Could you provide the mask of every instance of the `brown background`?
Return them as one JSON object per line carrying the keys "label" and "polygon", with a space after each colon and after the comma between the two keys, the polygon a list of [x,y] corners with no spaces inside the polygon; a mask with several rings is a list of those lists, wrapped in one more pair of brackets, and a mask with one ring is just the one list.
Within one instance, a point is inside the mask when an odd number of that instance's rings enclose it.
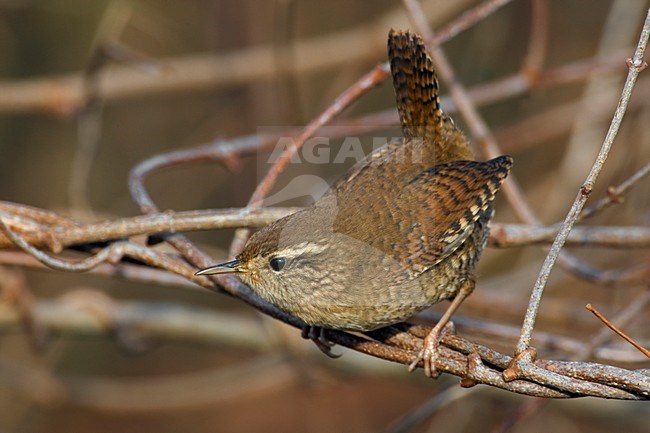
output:
{"label": "brown background", "polygon": [[[156,153],[198,145],[212,140],[255,133],[264,128],[305,125],[353,81],[385,58],[385,40],[389,27],[403,27],[407,21],[398,1],[193,1],[189,2],[64,0],[58,2],[0,1],[0,74],[3,86],[83,71],[100,40],[115,40],[147,57],[162,60],[196,54],[219,56],[258,46],[270,47],[276,70],[267,76],[241,82],[108,100],[103,105],[101,137],[87,185],[92,215],[72,206],[67,192],[73,159],[78,149],[79,117],[59,112],[66,100],[51,102],[57,110],[0,109],[0,199],[56,210],[91,221],[139,213],[127,191],[126,176],[133,165]],[[0,356],[35,381],[22,386],[0,373],[0,432],[285,431],[379,431],[446,387],[457,387],[458,378],[444,376],[435,383],[384,362],[372,362],[345,350],[342,361],[327,360],[296,335],[234,301],[203,291],[136,284],[124,280],[29,270],[28,285],[39,298],[55,297],[77,288],[99,289],[119,300],[165,301],[214,309],[214,314],[232,314],[259,326],[259,332],[286,338],[288,349],[256,350],[231,344],[200,345],[179,341],[158,342],[145,353],[131,354],[113,340],[89,335],[54,338],[38,353],[18,330],[4,330],[0,338]],[[481,112],[516,161],[514,171],[544,223],[562,220],[600,145],[611,114],[597,120],[593,136],[567,145],[579,133],[544,123],[531,128],[530,134],[545,134],[540,139],[508,135],[510,127],[562,103],[579,102],[588,90],[583,82],[536,91],[481,108]],[[469,87],[517,72],[527,48],[531,2],[518,0],[444,46],[462,82]],[[159,206],[176,210],[244,206],[264,168],[263,160],[248,158],[234,174],[212,164],[183,168],[154,176],[147,184]],[[479,272],[479,288],[459,314],[514,324],[520,323],[529,292],[544,255],[540,248],[487,251]],[[643,287],[604,288],[580,281],[558,269],[554,272],[542,307],[539,328],[586,340],[602,327],[583,307],[589,301],[611,317]],[[552,402],[513,431],[645,431],[649,413],[647,404],[584,399]],[[564,1],[549,1],[551,14],[547,68],[596,55],[612,0]],[[464,392],[417,431],[487,431],[505,420],[527,398],[483,387]],[[633,95],[633,104],[594,196],[601,197],[606,186],[622,181],[650,157],[648,85]],[[373,44],[345,64],[328,65],[327,54],[319,71],[297,72],[300,61],[290,48],[302,41],[357,29]],[[83,386],[97,386],[101,395],[115,397],[115,406],[85,401],[54,402],[39,398],[36,372],[49,372]],[[647,225],[650,220],[647,181],[627,196],[625,204],[600,214],[596,224]],[[583,248],[575,253],[596,266],[615,267],[648,259],[647,250],[619,251]],[[345,117],[395,107],[388,82],[361,99]],[[429,1],[430,22],[443,24],[477,1]],[[330,180],[344,171],[343,165],[291,165],[280,186],[297,174],[312,173]],[[610,93],[605,112],[613,112],[626,70],[623,65],[601,91]],[[215,248],[226,248],[232,232],[192,234],[192,238]],[[649,341],[647,313],[628,330],[642,341]],[[635,45],[643,17],[617,25],[635,29],[621,47]],[[507,205],[499,202],[497,221],[516,221]],[[163,405],[169,397],[187,396],[186,404]],[[509,353],[515,340],[492,343]],[[542,356],[562,358],[562,354],[547,352]],[[141,408],[148,399],[156,409]],[[397,135],[397,128],[378,134]]]}

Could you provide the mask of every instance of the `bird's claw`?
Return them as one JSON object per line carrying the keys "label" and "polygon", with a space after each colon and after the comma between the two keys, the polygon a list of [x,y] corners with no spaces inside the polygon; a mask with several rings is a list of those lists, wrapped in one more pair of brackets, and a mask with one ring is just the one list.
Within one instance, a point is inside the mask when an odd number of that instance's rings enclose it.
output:
{"label": "bird's claw", "polygon": [[424,371],[426,376],[432,378],[436,378],[440,375],[435,366],[438,356],[438,348],[440,340],[439,336],[428,334],[423,343],[423,349],[419,351],[418,355],[416,357],[411,363],[408,368],[409,372],[415,371],[421,360],[423,363]]}
{"label": "bird's claw", "polygon": [[435,379],[440,375],[435,365],[438,359],[438,354],[440,342],[443,336],[448,333],[455,334],[455,328],[452,322],[447,322],[444,326],[440,327],[437,324],[426,337],[423,342],[423,348],[419,352],[415,359],[409,364],[408,370],[411,372],[415,370],[421,361],[423,362],[424,371],[426,376]]}
{"label": "bird's claw", "polygon": [[331,348],[335,346],[335,343],[328,339],[326,335],[326,329],[324,328],[313,326],[304,326],[302,330],[301,336],[306,339],[313,341],[320,351],[329,357],[334,359],[339,358],[341,354],[332,353]]}

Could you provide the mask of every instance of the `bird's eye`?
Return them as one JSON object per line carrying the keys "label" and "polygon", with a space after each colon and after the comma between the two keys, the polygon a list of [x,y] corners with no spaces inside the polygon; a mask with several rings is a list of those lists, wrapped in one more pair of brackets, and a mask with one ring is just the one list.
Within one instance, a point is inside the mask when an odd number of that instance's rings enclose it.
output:
{"label": "bird's eye", "polygon": [[270,258],[269,264],[272,269],[277,272],[281,271],[285,266],[287,261],[284,257],[275,257],[271,259]]}

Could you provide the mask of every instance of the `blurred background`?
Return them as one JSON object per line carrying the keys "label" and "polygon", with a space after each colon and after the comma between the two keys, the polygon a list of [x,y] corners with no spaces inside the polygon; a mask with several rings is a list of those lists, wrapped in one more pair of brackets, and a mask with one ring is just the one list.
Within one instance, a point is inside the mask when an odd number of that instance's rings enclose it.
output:
{"label": "blurred background", "polygon": [[[340,92],[386,57],[386,34],[392,28],[411,28],[401,2],[393,0],[154,1],[0,0],[0,199],[54,210],[89,222],[140,214],[128,192],[127,175],[134,165],[153,155],[229,138],[303,126],[327,107]],[[512,424],[510,431],[646,431],[649,412],[647,404],[586,399],[548,402],[517,423],[518,410],[529,398],[481,386],[466,390],[458,388],[458,378],[445,375],[435,382],[405,368],[336,348],[344,357],[334,361],[323,356],[295,330],[260,315],[240,302],[183,284],[148,284],[115,278],[3,266],[0,277],[20,279],[42,306],[74,292],[154,315],[161,311],[190,311],[192,320],[203,317],[208,336],[174,334],[172,325],[164,338],[150,334],[87,326],[86,332],[54,333],[36,348],[6,311],[0,313],[0,432],[208,431],[273,432],[387,431],[435,395],[440,406],[413,431],[496,431]],[[532,87],[509,96],[503,91],[480,109],[503,149],[515,157],[514,172],[538,217],[547,225],[562,220],[593,162],[619,98],[626,72],[625,59],[632,55],[649,2],[642,0],[549,0],[546,54],[541,71],[521,71],[529,49],[532,1],[516,0],[443,45],[461,82],[470,89],[516,75],[531,79]],[[478,288],[456,316],[511,326],[516,335],[498,338],[458,326],[460,335],[511,354],[532,285],[546,253],[540,247],[486,250],[478,272]],[[238,160],[229,171],[215,163],[182,166],[148,178],[147,187],[161,209],[185,210],[244,206],[266,167],[268,152]],[[579,343],[588,341],[604,328],[583,306],[590,302],[611,319],[647,288],[641,281],[599,285],[556,268],[547,288],[537,328]],[[650,80],[645,72],[639,80],[619,136],[592,197],[599,198],[650,160]],[[624,202],[605,210],[587,223],[596,225],[649,226],[650,191],[647,180],[626,194]],[[573,253],[591,265],[608,271],[647,264],[648,249],[574,248]],[[395,109],[392,87],[388,81],[360,99],[340,120]],[[428,19],[435,30],[480,2],[471,0],[423,0]],[[345,171],[344,164],[291,164],[276,192],[298,175],[313,174],[330,182]],[[233,230],[189,234],[216,257],[224,258]],[[648,348],[650,323],[647,306],[624,329]],[[648,367],[638,357],[599,359],[594,360],[632,368]],[[541,357],[565,360],[573,355],[566,347],[542,347]],[[400,136],[395,122],[361,138],[365,146],[376,136]],[[503,198],[497,205],[497,222],[518,221]],[[613,353],[633,351],[626,344],[614,338],[606,345]],[[293,198],[282,205],[305,205],[309,197]],[[331,139],[334,150],[343,141]],[[466,130],[462,117],[454,118]]]}

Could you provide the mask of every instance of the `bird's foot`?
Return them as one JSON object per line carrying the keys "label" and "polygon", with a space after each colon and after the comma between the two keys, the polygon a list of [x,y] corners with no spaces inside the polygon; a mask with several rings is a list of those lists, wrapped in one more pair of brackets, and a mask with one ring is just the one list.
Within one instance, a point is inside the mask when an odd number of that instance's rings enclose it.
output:
{"label": "bird's foot", "polygon": [[435,364],[438,358],[438,353],[441,337],[447,333],[453,333],[455,332],[453,323],[449,322],[440,328],[437,324],[425,338],[423,342],[423,348],[409,366],[409,370],[410,372],[414,371],[421,361],[423,362],[425,376],[436,379],[440,374],[437,370]]}
{"label": "bird's foot", "polygon": [[301,336],[306,339],[313,341],[320,351],[326,355],[331,358],[339,358],[342,354],[336,354],[331,351],[332,347],[334,347],[335,343],[328,339],[326,335],[326,329],[321,327],[305,325],[302,329]]}

